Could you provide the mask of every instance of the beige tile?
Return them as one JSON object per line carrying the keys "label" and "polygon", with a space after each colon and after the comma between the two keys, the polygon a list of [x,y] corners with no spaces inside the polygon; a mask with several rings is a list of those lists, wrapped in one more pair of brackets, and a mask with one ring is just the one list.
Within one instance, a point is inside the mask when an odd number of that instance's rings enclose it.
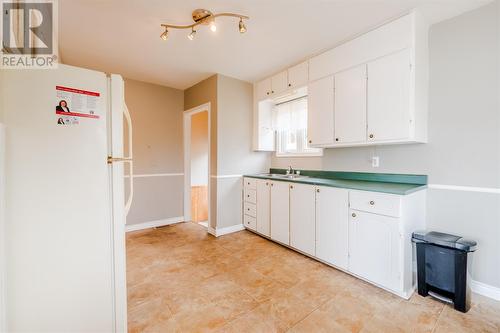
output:
{"label": "beige tile", "polygon": [[141,231],[127,234],[127,271],[129,332],[286,332],[390,332],[500,332],[500,303],[473,294],[473,306],[467,314],[454,311],[452,307],[430,297],[422,297],[415,294],[407,301],[349,275],[246,231],[236,233],[217,238],[207,235],[206,229],[194,223],[183,223],[162,228]]}

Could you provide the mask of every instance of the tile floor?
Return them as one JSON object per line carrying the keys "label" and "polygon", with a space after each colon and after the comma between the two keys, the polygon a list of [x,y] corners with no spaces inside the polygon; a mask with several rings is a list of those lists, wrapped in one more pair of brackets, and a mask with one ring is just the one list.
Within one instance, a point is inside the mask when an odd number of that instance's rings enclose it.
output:
{"label": "tile floor", "polygon": [[183,223],[166,227],[127,234],[128,314],[129,332],[382,332],[500,332],[500,303],[474,294],[472,309],[466,315],[455,311],[452,307],[435,300],[414,295],[409,301],[404,300],[349,275],[315,261],[246,231],[215,238],[207,234],[202,226],[192,223]]}

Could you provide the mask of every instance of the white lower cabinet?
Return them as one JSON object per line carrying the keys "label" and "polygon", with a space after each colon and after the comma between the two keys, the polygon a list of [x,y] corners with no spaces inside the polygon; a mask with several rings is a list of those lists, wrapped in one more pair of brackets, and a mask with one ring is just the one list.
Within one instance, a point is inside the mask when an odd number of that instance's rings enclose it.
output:
{"label": "white lower cabinet", "polygon": [[272,239],[284,244],[289,245],[290,236],[289,215],[289,189],[290,183],[279,181],[270,182],[271,188],[271,215],[271,230],[270,234]]}
{"label": "white lower cabinet", "polygon": [[316,187],[316,257],[325,262],[329,263],[345,270],[348,270],[348,226],[349,222],[348,220],[349,190],[330,187]]}
{"label": "white lower cabinet", "polygon": [[290,184],[290,246],[310,255],[315,256],[315,187],[310,185],[298,184]]}
{"label": "white lower cabinet", "polygon": [[426,194],[425,190],[406,195],[398,195],[295,183],[293,182],[256,179],[244,182],[246,193],[251,193],[252,189],[256,188],[256,205],[246,200],[252,200],[252,194],[245,197],[244,208],[246,209],[244,219],[245,227],[266,236],[275,241],[288,246],[380,286],[404,298],[408,298],[412,295],[415,285],[412,254],[411,233],[416,230],[425,228],[425,210]]}
{"label": "white lower cabinet", "polygon": [[264,179],[258,179],[256,185],[257,216],[256,219],[256,228],[257,232],[269,237],[270,235],[270,208],[271,202],[270,197],[271,181]]}
{"label": "white lower cabinet", "polygon": [[350,210],[349,223],[349,271],[368,280],[392,290],[397,290],[400,273],[400,249],[399,222],[398,218],[353,210]]}

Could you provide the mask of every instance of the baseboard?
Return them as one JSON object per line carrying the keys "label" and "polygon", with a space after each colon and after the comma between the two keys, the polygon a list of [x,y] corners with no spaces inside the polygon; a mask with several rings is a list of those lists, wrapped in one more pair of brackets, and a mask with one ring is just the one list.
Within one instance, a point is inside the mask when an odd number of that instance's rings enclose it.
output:
{"label": "baseboard", "polygon": [[164,219],[145,222],[143,223],[127,225],[125,227],[125,231],[128,232],[141,230],[151,228],[164,226],[182,222],[184,222],[184,218],[185,217],[181,216],[180,217],[176,217]]}
{"label": "baseboard", "polygon": [[473,292],[487,297],[495,300],[500,301],[500,288],[489,285],[486,284],[478,281],[473,280],[469,283],[471,284],[471,288]]}
{"label": "baseboard", "polygon": [[210,227],[208,228],[208,232],[214,236],[217,237],[228,234],[244,230],[246,228],[241,224],[232,226],[223,228],[214,228]]}

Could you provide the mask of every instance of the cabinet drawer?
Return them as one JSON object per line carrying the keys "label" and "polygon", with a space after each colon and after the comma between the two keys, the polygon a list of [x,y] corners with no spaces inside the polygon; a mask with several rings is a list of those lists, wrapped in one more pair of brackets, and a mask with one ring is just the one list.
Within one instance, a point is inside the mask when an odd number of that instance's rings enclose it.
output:
{"label": "cabinet drawer", "polygon": [[248,188],[245,188],[244,191],[244,201],[249,202],[255,204],[256,204],[256,190]]}
{"label": "cabinet drawer", "polygon": [[379,193],[375,192],[361,191],[350,191],[349,198],[351,210],[352,209],[369,212],[388,216],[399,217],[401,212],[401,200],[400,196],[396,195]]}
{"label": "cabinet drawer", "polygon": [[244,205],[244,214],[254,217],[256,217],[256,205],[248,202],[245,202]]}
{"label": "cabinet drawer", "polygon": [[251,178],[244,178],[244,188],[247,189],[256,189],[256,185],[257,179]]}
{"label": "cabinet drawer", "polygon": [[244,226],[247,228],[254,230],[256,230],[256,218],[252,217],[248,215],[244,215]]}

